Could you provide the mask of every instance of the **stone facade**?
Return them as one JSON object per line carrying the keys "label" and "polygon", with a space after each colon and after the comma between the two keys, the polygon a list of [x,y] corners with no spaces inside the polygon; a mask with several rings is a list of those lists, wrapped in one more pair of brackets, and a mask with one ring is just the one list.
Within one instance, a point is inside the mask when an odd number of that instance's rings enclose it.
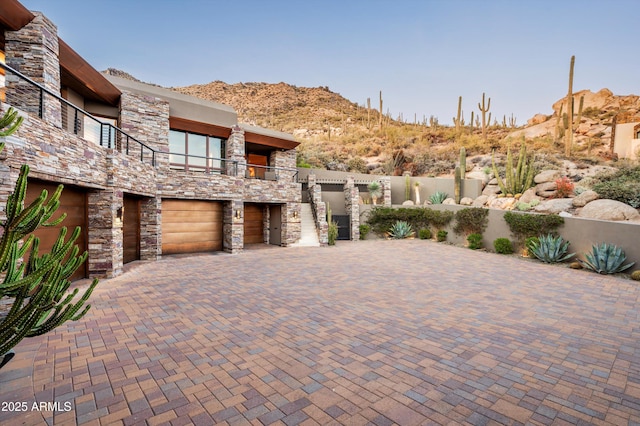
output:
{"label": "stone facade", "polygon": [[326,246],[328,243],[328,224],[326,218],[327,214],[326,205],[322,200],[321,191],[321,185],[316,184],[316,180],[315,175],[308,175],[308,184],[309,200],[316,224],[316,228],[318,232],[319,241],[322,246]]}
{"label": "stone facade", "polygon": [[355,186],[353,177],[349,176],[344,184],[345,206],[347,214],[350,216],[350,238],[353,242],[359,240],[360,236],[360,232],[359,228],[360,222],[359,193],[359,189]]}
{"label": "stone facade", "polygon": [[[71,184],[84,191],[87,199],[87,233],[88,269],[90,277],[115,277],[123,272],[123,219],[124,197],[131,194],[140,199],[140,260],[158,260],[162,253],[162,199],[220,201],[223,205],[223,249],[232,253],[239,253],[244,247],[244,202],[263,204],[265,241],[269,238],[269,205],[281,206],[281,244],[286,247],[300,239],[301,186],[295,179],[296,150],[273,149],[269,156],[271,166],[278,168],[278,180],[272,181],[245,178],[245,132],[238,126],[233,126],[225,145],[226,174],[210,174],[172,170],[169,165],[170,102],[159,98],[121,89],[118,123],[125,134],[119,134],[113,147],[103,147],[70,132],[64,116],[71,107],[60,108],[61,101],[53,97],[44,99],[42,116],[39,109],[39,91],[7,75],[6,104],[0,104],[0,115],[12,105],[26,117],[17,133],[6,139],[6,147],[0,154],[0,205],[4,206],[17,178],[22,163],[31,167],[30,177],[56,183]],[[57,29],[46,17],[36,13],[36,19],[19,31],[5,31],[7,64],[55,94],[61,93],[61,84]],[[0,211],[0,220],[4,219],[4,211]],[[127,135],[146,145],[142,146]]]}

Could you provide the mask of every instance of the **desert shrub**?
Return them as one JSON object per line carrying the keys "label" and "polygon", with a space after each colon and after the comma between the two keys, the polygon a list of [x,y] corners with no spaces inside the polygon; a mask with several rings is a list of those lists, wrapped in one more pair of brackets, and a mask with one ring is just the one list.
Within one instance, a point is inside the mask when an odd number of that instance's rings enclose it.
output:
{"label": "desert shrub", "polygon": [[520,243],[529,237],[545,234],[553,233],[558,227],[564,223],[564,219],[557,215],[549,215],[533,214],[513,212],[505,212],[504,219],[507,223],[513,235]]}
{"label": "desert shrub", "polygon": [[432,236],[431,230],[427,228],[423,228],[419,230],[419,238],[422,239],[430,239]]}
{"label": "desert shrub", "polygon": [[488,221],[488,215],[489,211],[487,209],[479,208],[470,208],[465,208],[456,212],[455,215],[456,223],[453,230],[458,234],[482,234],[486,228]]}
{"label": "desert shrub", "polygon": [[483,245],[482,240],[482,234],[476,233],[471,233],[473,234],[468,235],[467,239],[468,245],[469,248],[474,250],[479,249],[481,249]]}
{"label": "desert shrub", "polygon": [[496,253],[503,254],[509,254],[513,253],[513,249],[512,242],[507,238],[499,238],[493,241],[493,243]]}
{"label": "desert shrub", "polygon": [[538,244],[539,240],[540,239],[536,236],[531,236],[533,237],[528,237],[525,239],[524,246],[529,252],[533,252],[533,248]]}
{"label": "desert shrub", "polygon": [[640,281],[640,270],[635,270],[637,271],[632,272],[630,276],[631,278],[632,279],[636,281]]}
{"label": "desert shrub", "polygon": [[436,238],[438,242],[442,242],[446,241],[448,234],[449,233],[445,230],[439,230],[437,233]]}
{"label": "desert shrub", "polygon": [[331,245],[335,245],[338,235],[338,223],[334,221],[331,221],[328,225],[328,244]]}
{"label": "desert shrub", "polygon": [[359,157],[354,157],[349,160],[347,164],[348,169],[353,172],[362,173],[367,173],[367,164],[363,158]]}
{"label": "desert shrub", "polygon": [[626,259],[626,255],[622,249],[612,244],[603,243],[598,245],[593,245],[591,253],[585,253],[585,261],[581,261],[582,265],[586,268],[601,274],[611,274],[624,271],[635,264],[634,262],[624,265],[623,264]]}
{"label": "desert shrub", "polygon": [[388,234],[391,238],[396,239],[404,239],[409,237],[414,234],[412,227],[408,222],[402,221],[397,221],[389,230]]}
{"label": "desert shrub", "polygon": [[573,194],[574,190],[574,184],[567,176],[555,180],[556,186],[556,198],[566,198]]}
{"label": "desert shrub", "polygon": [[401,208],[395,209],[391,207],[385,207],[382,206],[373,208],[370,212],[367,222],[371,227],[371,230],[379,235],[383,235],[398,221],[403,221],[409,223],[415,229],[419,229],[428,227],[429,223],[428,209],[422,208]]}
{"label": "desert shrub", "polygon": [[601,198],[616,200],[627,204],[635,208],[640,208],[640,166],[630,167],[621,168],[618,172],[611,174],[600,174],[594,178],[593,190],[599,194]]}
{"label": "desert shrub", "polygon": [[434,228],[439,230],[449,224],[452,220],[454,216],[453,212],[449,210],[443,210],[425,209],[425,215],[427,220]]}
{"label": "desert shrub", "polygon": [[365,240],[367,236],[371,229],[370,225],[366,224],[360,224],[359,226],[359,230],[360,240]]}

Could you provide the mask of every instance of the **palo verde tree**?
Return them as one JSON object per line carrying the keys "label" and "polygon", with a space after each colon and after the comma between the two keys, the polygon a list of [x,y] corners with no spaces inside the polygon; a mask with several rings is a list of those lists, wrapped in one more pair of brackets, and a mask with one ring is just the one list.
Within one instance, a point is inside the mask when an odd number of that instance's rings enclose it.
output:
{"label": "palo verde tree", "polygon": [[[79,289],[68,291],[70,286],[69,278],[87,258],[87,253],[80,254],[75,242],[82,231],[78,226],[67,240],[67,227],[62,227],[58,237],[49,253],[39,253],[39,239],[32,234],[39,226],[56,226],[64,220],[65,214],[56,219],[51,219],[60,204],[61,184],[50,197],[45,189],[29,206],[24,206],[29,168],[23,164],[14,191],[8,197],[5,210],[6,219],[1,225],[3,232],[0,238],[0,299],[8,300],[8,309],[0,312],[0,368],[14,356],[12,350],[22,339],[47,333],[67,321],[80,319],[89,310],[90,305],[84,306],[99,281],[95,279],[81,297],[74,301]],[[7,136],[15,132],[23,120],[14,109],[10,108],[0,120],[0,136]],[[0,151],[5,145],[0,144]]]}

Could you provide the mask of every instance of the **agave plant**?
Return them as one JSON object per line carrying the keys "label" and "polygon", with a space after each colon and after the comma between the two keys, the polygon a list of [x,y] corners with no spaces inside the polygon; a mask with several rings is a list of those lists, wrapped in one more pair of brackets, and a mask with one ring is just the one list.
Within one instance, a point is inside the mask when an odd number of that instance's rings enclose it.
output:
{"label": "agave plant", "polygon": [[442,191],[438,191],[436,192],[429,197],[431,204],[442,204],[444,201],[448,196],[448,194]]}
{"label": "agave plant", "polygon": [[389,236],[394,239],[404,239],[409,237],[414,234],[412,227],[408,222],[404,221],[397,221],[390,229],[388,233]]}
{"label": "agave plant", "polygon": [[556,237],[550,234],[546,236],[540,236],[540,238],[528,240],[527,246],[536,258],[546,263],[558,263],[573,257],[575,253],[566,254],[568,250],[569,242],[563,240],[561,236]]}
{"label": "agave plant", "polygon": [[586,261],[580,261],[583,266],[600,274],[611,274],[621,272],[629,268],[635,264],[634,262],[624,265],[623,264],[626,259],[626,255],[622,249],[612,244],[603,243],[598,245],[593,245],[591,253],[586,253],[585,255]]}

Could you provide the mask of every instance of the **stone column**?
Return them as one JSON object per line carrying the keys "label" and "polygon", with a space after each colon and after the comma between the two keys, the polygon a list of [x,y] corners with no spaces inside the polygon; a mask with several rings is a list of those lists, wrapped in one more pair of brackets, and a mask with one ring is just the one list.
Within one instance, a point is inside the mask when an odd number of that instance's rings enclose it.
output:
{"label": "stone column", "polygon": [[386,206],[390,206],[392,205],[391,200],[391,179],[389,176],[385,176],[380,179],[380,181],[383,191],[383,205]]}
{"label": "stone column", "polygon": [[[232,128],[231,133],[226,143],[226,154],[225,158],[227,159],[226,166],[227,175],[234,176],[234,175],[240,178],[244,178],[246,169],[245,148],[245,143],[244,130],[237,125]],[[236,167],[235,160],[237,163],[237,170]]]}
{"label": "stone column", "polygon": [[313,211],[320,244],[325,247],[328,243],[328,224],[326,218],[327,212],[325,203],[321,201],[321,185],[316,183],[316,177],[313,173],[308,176],[308,182],[309,200]]}
{"label": "stone column", "polygon": [[352,241],[357,241],[360,237],[359,227],[360,223],[359,216],[359,190],[355,185],[353,176],[348,176],[344,185],[345,205],[346,211],[350,216],[350,237]]}
{"label": "stone column", "polygon": [[[5,51],[7,64],[50,91],[56,95],[60,96],[60,79],[59,46],[57,27],[47,18],[39,12],[34,12],[35,18],[23,28],[17,31],[5,31]],[[61,102],[47,93],[42,95],[42,101],[40,90],[7,72],[7,102],[19,109],[34,114],[40,114],[44,121],[56,127],[62,127]]]}
{"label": "stone column", "polygon": [[276,170],[278,176],[278,180],[283,180],[289,182],[293,181],[293,177],[296,173],[294,170],[296,166],[296,150],[287,150],[283,151],[277,150],[271,153],[270,158],[270,165],[273,167],[290,169],[292,170]]}
{"label": "stone column", "polygon": [[[120,128],[134,138],[153,149],[159,151],[156,155],[156,167],[162,169],[169,169],[169,156],[165,153],[169,152],[169,102],[152,96],[123,91],[120,102]],[[141,146],[134,141],[128,140],[128,155],[138,159],[141,159]],[[122,136],[114,148],[127,154],[127,138]],[[151,164],[151,152],[145,149],[143,153],[143,163]]]}
{"label": "stone column", "polygon": [[88,219],[89,223],[88,230],[88,265],[90,277],[112,278],[121,274],[123,267],[123,236],[122,223],[123,192],[115,189],[108,189],[88,193]]}
{"label": "stone column", "polygon": [[282,239],[281,237],[282,246],[288,246],[299,240],[301,236],[301,220],[300,216],[301,208],[301,203],[297,202],[289,202],[282,206],[283,211],[282,214]]}
{"label": "stone column", "polygon": [[152,198],[144,198],[141,203],[140,210],[140,256],[141,260],[151,260],[155,261],[161,257],[162,251],[161,224],[161,201],[160,197],[154,197]]}
{"label": "stone column", "polygon": [[244,204],[242,200],[233,200],[224,202],[223,209],[223,249],[228,252],[233,253],[238,253],[242,251],[244,246]]}

